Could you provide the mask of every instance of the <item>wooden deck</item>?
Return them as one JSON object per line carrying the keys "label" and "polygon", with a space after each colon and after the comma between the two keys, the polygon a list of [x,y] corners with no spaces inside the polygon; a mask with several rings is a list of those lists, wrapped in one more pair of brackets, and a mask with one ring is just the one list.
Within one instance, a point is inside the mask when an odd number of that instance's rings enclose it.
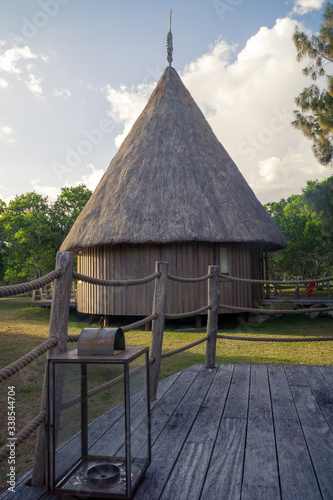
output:
{"label": "wooden deck", "polygon": [[[39,300],[35,300],[31,301],[31,307],[32,307],[51,308],[52,300],[50,299],[43,299]],[[70,302],[70,308],[77,308],[77,302],[75,299],[71,299]]]}
{"label": "wooden deck", "polygon": [[291,297],[273,297],[271,298],[262,299],[260,302],[261,305],[275,305],[288,304],[298,306],[309,306],[307,307],[316,306],[331,306],[333,303],[333,298],[317,297],[310,297],[312,298],[304,297],[297,298]]}
{"label": "wooden deck", "polygon": [[[257,365],[220,365],[214,370],[207,370],[201,365],[195,365],[162,381],[159,385],[157,401],[152,404],[152,462],[135,496],[135,500],[196,500],[239,499],[260,500],[300,500],[333,499],[333,367]],[[46,493],[42,490],[23,486],[29,477],[27,474],[21,484],[17,484],[16,493],[6,492],[0,499],[48,500],[60,498]]]}

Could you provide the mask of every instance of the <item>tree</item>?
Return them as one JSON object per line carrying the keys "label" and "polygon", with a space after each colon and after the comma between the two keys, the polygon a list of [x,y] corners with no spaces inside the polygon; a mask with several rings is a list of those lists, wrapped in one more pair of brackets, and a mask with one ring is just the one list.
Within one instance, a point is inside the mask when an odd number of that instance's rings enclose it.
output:
{"label": "tree", "polygon": [[333,234],[333,176],[321,182],[315,181],[308,181],[306,188],[303,189],[306,204],[314,210],[320,218],[322,222],[322,235],[332,238]]}
{"label": "tree", "polygon": [[78,216],[88,201],[92,193],[83,183],[75,187],[66,187],[61,189],[61,193],[57,198],[50,210],[51,223],[54,233],[54,244],[55,251],[58,251],[61,244],[67,235]]}
{"label": "tree", "polygon": [[7,246],[6,243],[6,237],[4,225],[2,218],[2,215],[6,207],[6,204],[0,198],[0,283],[2,282],[5,274],[5,262]]}
{"label": "tree", "polygon": [[295,120],[291,123],[294,127],[302,131],[305,136],[313,142],[312,148],[314,155],[322,165],[330,165],[333,159],[333,77],[326,74],[326,66],[333,61],[333,5],[327,1],[323,17],[323,21],[318,35],[312,35],[310,38],[306,33],[301,31],[296,27],[293,37],[293,40],[297,50],[297,60],[301,61],[306,57],[310,58],[310,62],[303,70],[303,74],[310,77],[315,81],[319,78],[325,75],[327,76],[327,89],[321,90],[318,85],[313,84],[309,87],[305,88],[295,100],[296,105],[299,109],[294,111]]}
{"label": "tree", "polygon": [[54,257],[52,252],[50,253],[52,241],[52,231],[50,225],[49,205],[47,199],[34,192],[30,192],[23,195],[17,196],[9,202],[8,206],[4,207],[1,214],[1,224],[5,232],[6,247],[5,268],[6,266],[5,277],[6,282],[15,283],[30,280],[40,276],[49,270],[52,259],[52,267],[54,267]]}
{"label": "tree", "polygon": [[278,202],[269,203],[265,206],[283,233],[288,243],[286,249],[270,254],[270,270],[272,279],[276,279],[299,278],[304,279],[321,277],[330,274],[333,266],[333,248],[332,239],[322,235],[323,223],[320,216],[309,207],[306,203],[305,194],[300,195],[293,195],[286,200],[283,199]]}
{"label": "tree", "polygon": [[90,197],[92,193],[84,184],[74,187],[67,187],[62,189],[60,194],[52,205],[47,198],[33,192],[18,196],[7,205],[0,200],[0,280],[11,284],[30,280],[45,274],[54,269],[56,253],[82,209]]}

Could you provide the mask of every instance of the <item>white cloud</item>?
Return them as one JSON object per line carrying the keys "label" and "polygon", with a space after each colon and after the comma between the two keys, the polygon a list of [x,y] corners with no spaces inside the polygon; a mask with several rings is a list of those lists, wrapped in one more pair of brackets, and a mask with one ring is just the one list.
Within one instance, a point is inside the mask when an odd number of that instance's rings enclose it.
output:
{"label": "white cloud", "polygon": [[[105,171],[103,169],[99,169],[95,168],[92,164],[88,164],[86,167],[91,172],[87,174],[82,176],[78,181],[70,183],[66,182],[65,187],[77,186],[81,184],[85,184],[89,190],[94,191],[102,177]],[[61,187],[54,186],[40,185],[41,182],[40,177],[31,181],[31,185],[36,192],[44,196],[47,196],[51,202],[54,202],[61,193]]]}
{"label": "white cloud", "polygon": [[[28,90],[37,96],[41,95],[43,91],[41,85],[42,78],[35,75],[35,70],[37,61],[47,62],[50,58],[42,54],[40,55],[33,53],[28,46],[22,47],[18,46],[7,49],[0,49],[0,72],[16,77],[19,81],[24,83]],[[4,78],[0,78],[0,88],[4,88],[8,86],[8,82]],[[0,47],[6,47],[6,42],[2,40]]]}
{"label": "white cloud", "polygon": [[0,143],[5,144],[11,144],[15,142],[15,141],[12,136],[13,130],[11,127],[5,125],[0,128]]}
{"label": "white cloud", "polygon": [[1,129],[4,134],[10,134],[14,131],[13,130],[11,127],[7,126],[3,126],[2,129]]}
{"label": "white cloud", "polygon": [[18,74],[22,73],[22,69],[18,67],[18,63],[23,60],[27,60],[36,59],[37,55],[32,53],[29,47],[25,46],[26,47],[16,47],[5,50],[0,53],[0,70],[9,73],[14,73]]}
{"label": "white cloud", "polygon": [[[250,184],[252,188],[257,194],[259,198],[265,202],[286,198],[292,194],[299,194],[306,184],[307,180],[327,177],[329,174],[328,168],[314,163],[312,157],[311,151],[305,151],[287,153],[284,157],[274,157],[266,158],[259,162],[259,176],[255,182]],[[268,198],[265,192],[269,192],[270,196]],[[290,186],[293,186],[293,191],[291,191]]]}
{"label": "white cloud", "polygon": [[40,96],[43,92],[42,88],[40,84],[41,82],[41,78],[38,78],[34,75],[29,73],[28,78],[25,82],[25,83],[27,87],[31,92],[37,96]]}
{"label": "white cloud", "polygon": [[[318,164],[311,151],[311,142],[291,126],[295,107],[294,98],[310,83],[302,73],[302,65],[296,62],[296,50],[291,39],[297,22],[287,17],[277,20],[272,28],[263,27],[249,39],[245,47],[239,53],[232,57],[236,48],[228,46],[223,40],[218,40],[207,53],[187,66],[181,74],[182,80],[205,115],[217,137],[234,160],[259,199],[263,202],[274,201],[298,192],[306,185],[306,181],[314,178],[320,180],[330,175],[330,171]],[[116,122],[124,124],[124,130],[117,138],[117,146],[126,135],[147,101],[147,94],[152,92],[150,87],[143,86],[135,89],[121,87],[117,90],[108,88],[107,97],[111,105],[110,115]]]}
{"label": "white cloud", "polygon": [[156,84],[142,84],[137,87],[130,90],[125,86],[123,84],[118,90],[114,89],[109,86],[106,87],[107,100],[110,102],[111,108],[108,114],[115,122],[123,124],[124,126],[123,132],[115,138],[115,143],[118,148],[131,129],[134,123],[146,104],[147,100],[155,85]]}
{"label": "white cloud", "polygon": [[56,89],[55,87],[52,92],[55,97],[64,97],[66,99],[70,97],[71,95],[70,91],[66,88]]}
{"label": "white cloud", "polygon": [[75,183],[75,187],[76,186],[83,183],[84,184],[92,191],[94,191],[102,177],[104,173],[104,169],[97,169],[91,164],[87,164],[87,168],[91,170],[91,173],[82,176],[80,180]]}
{"label": "white cloud", "polygon": [[33,190],[45,197],[46,196],[48,197],[50,201],[54,201],[56,200],[58,195],[60,195],[61,191],[61,187],[47,186],[42,186],[38,184],[42,181],[39,180],[41,179],[36,179],[31,181],[31,184],[33,188]]}
{"label": "white cloud", "polygon": [[5,78],[0,78],[0,88],[4,88],[8,87],[8,83],[7,80],[3,79]]}
{"label": "white cloud", "polygon": [[296,0],[294,5],[293,12],[294,13],[302,15],[312,11],[313,10],[320,10],[325,2],[325,0]]}

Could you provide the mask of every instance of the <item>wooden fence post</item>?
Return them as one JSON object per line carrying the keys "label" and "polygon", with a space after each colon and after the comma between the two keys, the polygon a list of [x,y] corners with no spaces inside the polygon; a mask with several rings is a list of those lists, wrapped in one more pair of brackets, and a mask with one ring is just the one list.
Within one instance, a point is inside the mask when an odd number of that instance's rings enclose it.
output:
{"label": "wooden fence post", "polygon": [[[48,352],[47,359],[51,355],[61,353],[67,351],[68,317],[70,304],[74,255],[72,252],[58,252],[56,259],[56,269],[61,269],[62,273],[60,277],[54,281],[54,285],[50,317],[49,334],[49,338],[54,337],[58,338],[58,344]],[[44,486],[46,479],[47,449],[47,429],[42,424],[39,428],[38,433],[35,451],[31,485],[37,487]],[[44,383],[42,395],[41,409],[42,411],[46,408],[47,400],[47,363],[44,378]]]}
{"label": "wooden fence post", "polygon": [[218,324],[218,300],[220,295],[219,288],[219,281],[218,277],[219,271],[219,266],[209,266],[208,271],[212,276],[208,281],[208,304],[211,305],[211,309],[208,311],[207,326],[207,333],[208,339],[206,345],[205,368],[215,368],[216,354],[216,347]]}
{"label": "wooden fence post", "polygon": [[157,318],[152,321],[152,336],[150,358],[152,362],[150,365],[150,397],[151,401],[156,400],[156,395],[160,371],[163,337],[165,322],[166,303],[167,293],[168,267],[168,262],[155,262],[155,272],[161,273],[160,277],[155,280],[155,286],[153,308],[153,314],[158,314]]}

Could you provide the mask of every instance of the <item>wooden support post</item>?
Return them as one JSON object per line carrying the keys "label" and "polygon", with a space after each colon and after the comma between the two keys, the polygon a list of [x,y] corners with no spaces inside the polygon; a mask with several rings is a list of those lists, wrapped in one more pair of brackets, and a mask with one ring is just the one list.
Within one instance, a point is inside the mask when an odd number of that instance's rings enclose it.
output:
{"label": "wooden support post", "polygon": [[[62,273],[60,277],[54,281],[54,287],[51,308],[49,332],[49,338],[54,337],[58,338],[58,344],[48,352],[47,359],[51,355],[62,353],[67,350],[68,318],[70,303],[74,255],[72,252],[58,252],[56,259],[56,269],[61,269]],[[46,480],[47,448],[47,431],[45,426],[41,425],[38,430],[31,484],[32,486],[39,487],[44,485]],[[42,395],[41,410],[45,410],[47,403],[47,361],[46,364],[43,390]]]}
{"label": "wooden support post", "polygon": [[152,362],[150,365],[150,397],[151,401],[156,400],[156,395],[160,371],[163,337],[165,322],[166,303],[167,293],[168,267],[168,262],[155,262],[155,272],[159,272],[161,273],[160,277],[155,280],[155,286],[153,308],[153,313],[158,315],[156,319],[152,323],[152,336],[150,358]]}
{"label": "wooden support post", "polygon": [[208,302],[211,308],[208,312],[207,325],[207,333],[208,339],[206,345],[205,368],[215,368],[216,352],[216,347],[218,324],[218,300],[220,295],[219,288],[219,282],[218,278],[219,270],[219,266],[209,266],[208,271],[212,276],[208,281]]}
{"label": "wooden support post", "polygon": [[[267,250],[264,254],[265,266],[265,278],[263,278],[267,281],[269,281],[269,277],[268,262],[268,254]],[[266,285],[266,291],[265,289],[266,294],[266,298],[270,299],[270,285],[268,282]]]}
{"label": "wooden support post", "polygon": [[299,286],[297,283],[295,286],[295,295],[296,299],[299,299],[300,297]]}
{"label": "wooden support post", "polygon": [[331,290],[330,281],[327,281],[327,285],[328,299],[331,300]]}

